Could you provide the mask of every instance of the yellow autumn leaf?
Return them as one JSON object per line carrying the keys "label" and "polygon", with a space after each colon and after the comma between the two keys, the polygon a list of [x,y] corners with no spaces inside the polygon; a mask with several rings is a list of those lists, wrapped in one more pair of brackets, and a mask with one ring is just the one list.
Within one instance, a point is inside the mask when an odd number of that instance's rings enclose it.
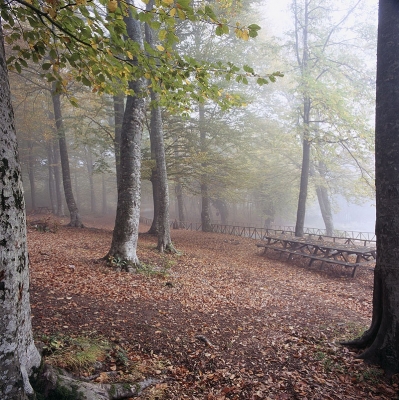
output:
{"label": "yellow autumn leaf", "polygon": [[150,73],[146,72],[144,75],[146,79],[150,79],[151,76]]}
{"label": "yellow autumn leaf", "polygon": [[242,39],[246,41],[249,40],[249,34],[248,30],[244,30],[243,32],[242,30]]}
{"label": "yellow autumn leaf", "polygon": [[126,54],[131,61],[133,58],[133,56],[131,52],[130,51],[126,51]]}
{"label": "yellow autumn leaf", "polygon": [[161,45],[157,45],[156,47],[159,51],[163,51],[166,49]]}
{"label": "yellow autumn leaf", "polygon": [[170,11],[170,16],[173,17],[176,15],[176,8],[172,8]]}
{"label": "yellow autumn leaf", "polygon": [[164,4],[169,6],[173,4],[174,2],[174,0],[162,0],[162,4],[163,2]]}
{"label": "yellow autumn leaf", "polygon": [[115,12],[118,6],[118,4],[116,0],[110,0],[107,7],[108,11],[108,12],[112,13]]}
{"label": "yellow autumn leaf", "polygon": [[186,15],[184,11],[179,8],[177,11],[178,13],[178,15],[181,20],[185,20],[186,19]]}

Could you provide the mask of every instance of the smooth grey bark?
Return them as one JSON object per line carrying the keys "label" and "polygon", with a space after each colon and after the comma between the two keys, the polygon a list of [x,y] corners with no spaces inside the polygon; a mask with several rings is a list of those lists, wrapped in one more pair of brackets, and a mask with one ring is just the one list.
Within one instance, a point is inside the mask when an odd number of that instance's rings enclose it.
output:
{"label": "smooth grey bark", "polygon": [[70,221],[69,226],[78,227],[83,227],[83,223],[82,223],[72,190],[72,186],[68,154],[65,134],[61,110],[60,94],[56,90],[56,85],[54,82],[52,89],[52,98],[56,125],[59,145],[62,173],[62,177],[66,202],[67,204],[70,215]]}
{"label": "smooth grey bark", "polygon": [[[145,113],[145,101],[143,95],[145,83],[143,77],[129,82],[129,87],[136,95],[128,95],[125,109],[121,133],[120,160],[120,183],[118,189],[118,197],[116,217],[111,247],[107,257],[111,259],[120,261],[120,267],[128,271],[132,271],[140,265],[139,260],[136,253],[139,229],[141,191],[141,177],[140,173],[141,161],[141,141],[143,129]],[[137,42],[143,48],[143,40],[140,23],[129,16],[124,18],[126,25],[129,38]],[[136,59],[131,62],[135,63]]]}
{"label": "smooth grey bark", "polygon": [[114,114],[114,146],[115,158],[116,172],[117,188],[119,187],[120,175],[120,154],[121,132],[123,123],[124,111],[125,107],[124,102],[125,96],[120,94],[113,96]]}
{"label": "smooth grey bark", "polygon": [[371,325],[362,337],[354,341],[346,343],[359,348],[367,348],[361,356],[367,362],[380,365],[389,374],[399,373],[399,222],[399,113],[399,76],[398,71],[399,49],[399,2],[395,0],[379,0],[379,17],[377,59],[376,121],[376,133],[375,137],[376,149],[376,212],[377,259],[374,274],[373,310]]}
{"label": "smooth grey bark", "polygon": [[[201,192],[201,216],[202,232],[211,232],[212,230],[211,226],[210,211],[210,200],[208,188],[207,178],[207,174],[203,171],[201,178],[200,188]],[[206,142],[206,132],[205,109],[204,104],[200,103],[199,106],[199,124],[200,140],[200,144],[201,152],[206,152],[207,145]],[[202,166],[205,170],[206,166],[206,163],[202,163]]]}
{"label": "smooth grey bark", "polygon": [[[153,146],[156,164],[156,175],[155,184],[157,187],[155,191],[157,198],[154,202],[154,208],[157,202],[157,235],[158,239],[157,244],[157,248],[160,252],[169,251],[175,251],[171,238],[169,219],[169,192],[167,171],[164,141],[162,116],[160,102],[160,96],[150,87],[151,107],[150,134],[151,145]],[[154,35],[149,25],[145,23],[145,35],[147,43],[152,47],[155,46],[153,37]],[[151,11],[155,2],[150,0],[146,7],[147,11]]]}
{"label": "smooth grey bark", "polygon": [[28,378],[35,368],[39,367],[41,360],[39,353],[34,345],[31,324],[31,313],[29,297],[29,278],[28,257],[26,235],[26,224],[25,205],[21,177],[21,171],[18,156],[14,118],[4,48],[4,39],[0,21],[0,321],[0,399],[5,400],[22,400],[33,398],[34,394]]}

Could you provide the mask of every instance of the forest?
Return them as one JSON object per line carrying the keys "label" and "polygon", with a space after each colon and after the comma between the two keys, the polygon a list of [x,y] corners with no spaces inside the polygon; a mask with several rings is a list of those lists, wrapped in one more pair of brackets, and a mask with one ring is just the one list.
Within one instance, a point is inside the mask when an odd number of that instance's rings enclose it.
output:
{"label": "forest", "polygon": [[[196,82],[192,71],[186,71],[175,80],[176,70],[161,78],[165,83],[146,102],[141,145],[142,216],[153,218],[153,189],[156,176],[156,156],[150,130],[162,129],[168,184],[170,188],[170,220],[202,222],[205,227],[207,219],[224,224],[238,224],[254,226],[295,224],[298,208],[298,196],[301,191],[300,218],[304,220],[306,203],[313,208],[310,223],[331,233],[335,229],[333,217],[343,203],[360,204],[374,201],[373,129],[375,94],[376,8],[360,2],[333,3],[314,8],[303,1],[287,6],[281,30],[274,33],[267,3],[221,4],[214,9],[216,19],[225,19],[227,24],[256,22],[262,28],[256,37],[246,37],[239,28],[219,37],[213,23],[177,18],[173,40],[160,28],[153,32],[153,48],[167,48],[164,41],[172,41],[175,53],[192,69],[200,68],[209,75]],[[79,59],[79,52],[70,57],[75,69],[67,65],[66,54],[58,54],[62,44],[54,40],[54,51],[39,64],[24,59],[23,47],[6,34],[6,40],[19,146],[28,212],[46,205],[58,215],[68,214],[61,179],[70,180],[69,194],[81,213],[112,214],[116,211],[117,193],[116,170],[119,120],[124,117],[116,111],[123,102],[127,88],[114,88],[123,82],[110,82],[105,68],[101,73],[100,61]],[[68,152],[69,178],[60,174],[63,156],[59,156],[60,130],[64,135],[61,154]],[[162,123],[158,129],[153,119],[157,102]],[[352,220],[343,227],[355,231],[360,222]],[[304,183],[301,171],[306,171],[308,183]],[[80,63],[89,63],[89,70],[83,69]],[[263,9],[261,20],[257,9]],[[153,72],[142,71],[148,77]],[[138,12],[141,19],[147,14]],[[200,208],[209,203],[205,211]],[[169,63],[161,68],[171,68]]]}
{"label": "forest", "polygon": [[[398,391],[399,354],[397,282],[399,278],[396,256],[399,230],[396,158],[399,149],[396,136],[399,100],[395,56],[399,56],[399,6],[392,0],[380,0],[380,7],[362,0],[292,0],[278,8],[269,1],[224,2],[80,0],[75,3],[47,0],[1,2],[0,145],[0,241],[1,251],[0,292],[2,320],[0,350],[1,392],[3,399],[58,398],[74,399],[173,398],[274,398],[392,398]],[[294,237],[303,238],[307,224],[315,220],[328,238],[337,235],[335,218],[344,204],[367,205],[359,218],[367,220],[376,201],[376,267],[362,272],[358,283],[346,281],[339,291],[346,300],[342,305],[328,285],[329,279],[337,287],[348,278],[338,267],[317,271],[298,270],[279,259],[257,257],[250,238],[237,240],[212,233],[214,224],[273,227],[292,224]],[[73,347],[98,350],[90,367],[75,361],[68,365],[61,360]],[[188,234],[181,230],[189,220],[198,223],[202,232]],[[344,228],[362,226],[351,217],[337,223]],[[96,304],[107,291],[112,303],[96,310]],[[262,313],[272,305],[267,330]],[[341,329],[323,328],[323,317]],[[225,324],[232,328],[236,317],[244,323],[222,333]],[[307,300],[308,290],[317,292],[317,301]],[[184,328],[180,335],[172,322],[176,318]],[[260,278],[259,268],[266,268],[270,279]],[[356,363],[359,358],[367,362],[357,374]],[[159,322],[153,312],[173,319]],[[262,351],[255,340],[270,342]],[[140,317],[135,325],[131,320],[134,309]],[[167,344],[150,339],[159,334]],[[309,380],[308,362],[315,377]],[[110,312],[124,317],[111,320]],[[273,290],[278,281],[280,296]],[[136,335],[131,337],[123,323]],[[310,274],[307,286],[303,274]]]}

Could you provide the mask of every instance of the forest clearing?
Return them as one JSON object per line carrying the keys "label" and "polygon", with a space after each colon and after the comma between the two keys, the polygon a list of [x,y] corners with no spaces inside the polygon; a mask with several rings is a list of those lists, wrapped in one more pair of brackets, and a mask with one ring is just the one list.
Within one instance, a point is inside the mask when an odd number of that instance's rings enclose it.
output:
{"label": "forest clearing", "polygon": [[[339,341],[356,337],[370,325],[373,273],[362,269],[355,280],[347,272],[329,267],[323,269],[303,267],[257,254],[255,240],[219,234],[173,230],[173,241],[180,255],[159,254],[156,250],[156,237],[144,233],[149,227],[142,226],[137,253],[144,268],[138,273],[116,272],[103,260],[112,239],[112,222],[91,219],[84,222],[92,228],[79,229],[61,226],[57,221],[54,232],[40,232],[28,224],[28,242],[31,266],[31,299],[35,339],[46,344],[46,362],[71,369],[77,376],[97,382],[129,382],[152,378],[154,383],[140,394],[141,399],[396,399],[399,381],[385,382],[382,371],[376,367],[367,366],[348,349],[339,345]],[[106,343],[107,350],[86,363],[77,360],[76,345],[83,340]]]}

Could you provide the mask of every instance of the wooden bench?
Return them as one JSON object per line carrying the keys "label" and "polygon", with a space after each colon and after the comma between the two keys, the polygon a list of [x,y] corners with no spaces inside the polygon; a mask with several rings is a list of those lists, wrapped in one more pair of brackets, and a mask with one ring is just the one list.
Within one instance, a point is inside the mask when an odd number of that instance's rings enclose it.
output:
{"label": "wooden bench", "polygon": [[[343,266],[347,268],[353,268],[351,275],[352,279],[356,276],[357,268],[360,267],[365,267],[375,263],[375,260],[366,261],[362,262],[354,263],[353,262],[337,260],[333,258],[324,257],[306,253],[293,249],[289,249],[266,244],[262,243],[258,243],[255,245],[259,248],[264,248],[264,253],[268,249],[280,252],[280,256],[284,253],[288,253],[288,260],[292,259],[292,255],[297,255],[305,258],[309,258],[310,260],[308,265],[311,266],[314,261],[321,261],[320,269],[324,263],[334,264]],[[371,270],[374,268],[370,268]]]}

